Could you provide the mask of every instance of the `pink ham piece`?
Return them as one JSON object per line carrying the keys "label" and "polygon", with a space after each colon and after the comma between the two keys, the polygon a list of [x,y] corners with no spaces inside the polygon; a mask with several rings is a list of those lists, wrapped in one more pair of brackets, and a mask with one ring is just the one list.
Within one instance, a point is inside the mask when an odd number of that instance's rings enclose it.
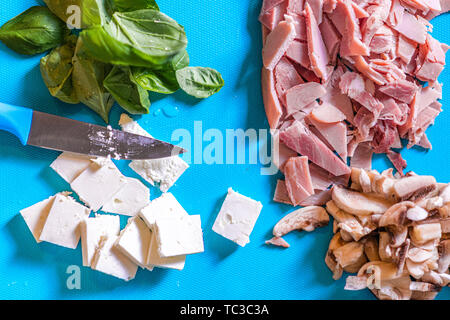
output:
{"label": "pink ham piece", "polygon": [[317,121],[310,117],[309,119],[322,135],[345,162],[347,161],[347,126],[344,122],[330,123],[324,123]]}
{"label": "pink ham piece", "polygon": [[275,68],[276,90],[280,99],[282,103],[286,106],[286,92],[293,87],[300,84],[305,83],[296,70],[292,63],[289,62],[289,60],[283,57],[280,61]]}
{"label": "pink ham piece", "polygon": [[338,157],[318,138],[303,124],[296,120],[289,128],[281,132],[280,135],[281,140],[290,148],[296,151],[302,155],[308,157],[309,160],[336,176],[341,176],[350,173],[350,168]]}
{"label": "pink ham piece", "polygon": [[304,42],[297,41],[293,41],[291,45],[289,47],[286,52],[286,56],[293,61],[308,69],[309,68],[311,67],[311,63],[309,58],[308,49],[308,45]]}
{"label": "pink ham piece", "polygon": [[348,174],[341,176],[335,176],[318,166],[313,163],[309,164],[310,173],[314,189],[317,190],[325,190],[329,188],[332,184],[338,184],[347,185],[349,180],[349,176]]}
{"label": "pink ham piece", "polygon": [[318,83],[314,82],[307,82],[309,83],[300,84],[288,90],[286,94],[287,110],[287,114],[290,115],[305,108],[306,106],[325,95],[326,91],[324,86]]}
{"label": "pink ham piece", "polygon": [[364,169],[369,170],[371,170],[372,166],[371,161],[372,163],[372,159],[373,151],[369,143],[365,142],[361,143],[357,146],[350,163],[351,163],[351,167]]}
{"label": "pink ham piece", "polygon": [[331,104],[326,102],[319,106],[319,107],[314,109],[311,113],[310,117],[312,118],[310,119],[320,123],[327,124],[331,124],[340,122],[345,120],[346,118],[345,114],[342,112],[337,108]]}
{"label": "pink ham piece", "polygon": [[305,0],[305,4],[306,2],[310,7],[313,13],[318,25],[319,25],[322,23],[323,11],[323,0]]}
{"label": "pink ham piece", "polygon": [[263,68],[262,71],[262,90],[263,100],[267,118],[271,129],[275,129],[278,127],[279,123],[282,113],[282,107],[276,92],[275,85],[275,81],[273,72],[267,69]]}
{"label": "pink ham piece", "polygon": [[304,6],[304,0],[287,0],[288,3],[287,10],[289,14],[299,15],[303,12]]}
{"label": "pink ham piece", "polygon": [[295,37],[295,29],[293,24],[283,21],[279,23],[267,37],[262,53],[263,57],[263,63],[265,68],[269,70],[273,70],[285,53],[291,44]]}
{"label": "pink ham piece", "polygon": [[401,154],[393,151],[389,151],[387,154],[388,159],[389,159],[401,176],[404,176],[403,171],[406,167],[407,166],[407,162],[402,158]]}
{"label": "pink ham piece", "polygon": [[397,25],[391,26],[392,28],[407,38],[415,42],[420,44],[424,44],[426,40],[427,31],[426,26],[422,23],[413,15],[406,11],[404,11]]}
{"label": "pink ham piece", "polygon": [[291,158],[286,162],[285,169],[285,173],[286,179],[285,183],[287,192],[291,201],[294,206],[300,205],[301,202],[306,199],[314,193],[310,173],[309,174],[308,158],[304,156],[300,157]]}
{"label": "pink ham piece", "polygon": [[289,14],[285,15],[285,20],[288,22],[293,24],[295,29],[295,40],[305,41],[307,40],[306,35],[306,29],[305,18],[302,16],[295,16],[295,17]]}
{"label": "pink ham piece", "polygon": [[401,102],[404,102],[408,104],[411,103],[418,89],[418,87],[412,82],[405,80],[397,80],[379,88],[379,91],[387,95],[392,97]]}
{"label": "pink ham piece", "polygon": [[285,181],[283,180],[277,180],[277,183],[273,199],[273,201],[280,203],[289,204],[287,205],[292,205],[292,202],[290,198],[287,190]]}
{"label": "pink ham piece", "polygon": [[398,38],[396,52],[397,56],[401,59],[406,63],[410,62],[417,48],[417,43],[414,42],[399,34]]}
{"label": "pink ham piece", "polygon": [[324,16],[322,23],[319,26],[325,45],[328,51],[329,56],[332,64],[337,61],[337,54],[338,56],[341,40],[341,38],[338,32],[331,22],[327,16]]}
{"label": "pink ham piece", "polygon": [[305,5],[305,19],[307,35],[308,50],[308,54],[310,59],[312,71],[316,74],[317,77],[326,80],[328,76],[327,67],[329,61],[329,57],[327,49],[324,42],[317,22],[310,5],[307,2]]}
{"label": "pink ham piece", "polygon": [[287,147],[280,141],[279,136],[279,130],[275,130],[272,134],[272,153],[271,155],[273,164],[279,169],[280,169],[283,173],[285,164],[289,158],[297,156],[297,153],[291,149]]}

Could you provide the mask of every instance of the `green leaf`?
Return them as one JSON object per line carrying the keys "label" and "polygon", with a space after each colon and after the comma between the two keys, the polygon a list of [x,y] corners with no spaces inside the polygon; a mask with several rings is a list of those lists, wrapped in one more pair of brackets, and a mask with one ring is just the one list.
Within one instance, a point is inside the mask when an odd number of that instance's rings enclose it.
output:
{"label": "green leaf", "polygon": [[110,21],[110,17],[114,11],[112,0],[44,0],[44,1],[52,12],[60,18],[64,22],[72,25],[73,15],[79,14],[81,16],[74,19],[78,19],[80,25],[73,27],[80,28],[85,28],[97,25],[101,25]]}
{"label": "green leaf", "polygon": [[183,68],[189,65],[189,56],[186,50],[183,50],[173,57],[171,61],[167,64],[166,69],[160,70],[153,70],[148,68],[138,67],[134,67],[132,70],[133,76],[135,80],[140,86],[149,91],[165,94],[171,94],[177,91],[180,87],[176,78],[175,71]]}
{"label": "green leaf", "polygon": [[48,8],[36,6],[27,10],[18,16],[9,21],[0,28],[0,40],[11,49],[21,54],[32,55],[42,53],[58,46],[63,43],[65,37],[69,32],[64,23],[59,20]]}
{"label": "green leaf", "polygon": [[146,68],[136,67],[132,69],[134,79],[140,86],[146,90],[163,94],[171,94],[177,91],[179,87],[174,71],[171,70],[167,71],[156,71]]}
{"label": "green leaf", "polygon": [[224,85],[224,81],[220,73],[215,70],[210,68],[196,67],[187,67],[176,71],[176,77],[181,89],[190,95],[199,98],[206,98],[220,91]]}
{"label": "green leaf", "polygon": [[83,30],[80,35],[90,55],[103,62],[128,66],[138,66],[162,69],[166,63],[180,52],[186,48],[187,42],[185,31],[178,23],[166,15],[158,11],[149,9],[135,11],[123,13],[119,12],[114,13],[111,21],[103,26],[97,26],[87,30]]}
{"label": "green leaf", "polygon": [[111,70],[112,66],[95,60],[86,55],[84,44],[79,37],[73,60],[73,85],[76,91],[76,93],[81,102],[96,112],[108,123],[110,110],[114,103],[114,100],[111,94],[104,88],[103,83],[104,80]]}
{"label": "green leaf", "polygon": [[44,81],[51,95],[59,99],[64,102],[72,104],[76,104],[80,102],[77,96],[74,88],[72,84],[72,76],[73,68],[72,59],[74,55],[77,39],[76,35],[70,35],[67,39],[65,44],[52,50],[49,54],[41,59],[40,64],[40,70]]}
{"label": "green leaf", "polygon": [[148,92],[144,89],[134,80],[130,67],[115,66],[103,82],[105,88],[108,90],[123,109],[132,114],[145,114],[149,113],[150,101],[148,96]]}
{"label": "green leaf", "polygon": [[112,0],[114,1],[115,9],[118,11],[123,12],[127,12],[134,11],[142,9],[148,9],[159,10],[159,8],[155,0]]}

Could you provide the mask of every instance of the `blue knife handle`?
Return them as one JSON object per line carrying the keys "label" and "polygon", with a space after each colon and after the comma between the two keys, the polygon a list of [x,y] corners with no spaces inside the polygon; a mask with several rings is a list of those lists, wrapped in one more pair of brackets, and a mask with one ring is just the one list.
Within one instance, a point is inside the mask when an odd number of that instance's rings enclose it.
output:
{"label": "blue knife handle", "polygon": [[26,108],[14,106],[2,103],[0,103],[0,130],[7,131],[17,136],[22,144],[26,145],[27,143],[31,127],[33,112],[33,110]]}

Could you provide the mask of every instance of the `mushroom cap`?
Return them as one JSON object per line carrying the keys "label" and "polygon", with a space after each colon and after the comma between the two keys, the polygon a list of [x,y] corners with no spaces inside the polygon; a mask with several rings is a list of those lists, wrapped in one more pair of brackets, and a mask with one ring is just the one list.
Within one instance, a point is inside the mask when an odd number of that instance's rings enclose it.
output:
{"label": "mushroom cap", "polygon": [[317,206],[311,206],[303,208],[293,211],[280,220],[275,226],[273,230],[273,235],[276,237],[281,237],[290,232],[294,230],[304,230],[309,232],[314,230],[315,228],[320,227],[327,225],[329,221],[329,217],[325,209],[321,207]]}

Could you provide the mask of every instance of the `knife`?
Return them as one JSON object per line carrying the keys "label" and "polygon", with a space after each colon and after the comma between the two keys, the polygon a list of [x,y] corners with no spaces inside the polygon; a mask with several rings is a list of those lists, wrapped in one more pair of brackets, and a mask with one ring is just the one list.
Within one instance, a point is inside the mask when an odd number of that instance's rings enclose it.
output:
{"label": "knife", "polygon": [[62,151],[98,157],[109,157],[119,160],[135,160],[158,159],[178,155],[185,152],[185,150],[171,144],[147,137],[112,129],[108,127],[99,126],[62,117],[40,112],[27,108],[0,103],[0,130],[7,131],[17,136],[23,145],[29,145],[53,150]]}

